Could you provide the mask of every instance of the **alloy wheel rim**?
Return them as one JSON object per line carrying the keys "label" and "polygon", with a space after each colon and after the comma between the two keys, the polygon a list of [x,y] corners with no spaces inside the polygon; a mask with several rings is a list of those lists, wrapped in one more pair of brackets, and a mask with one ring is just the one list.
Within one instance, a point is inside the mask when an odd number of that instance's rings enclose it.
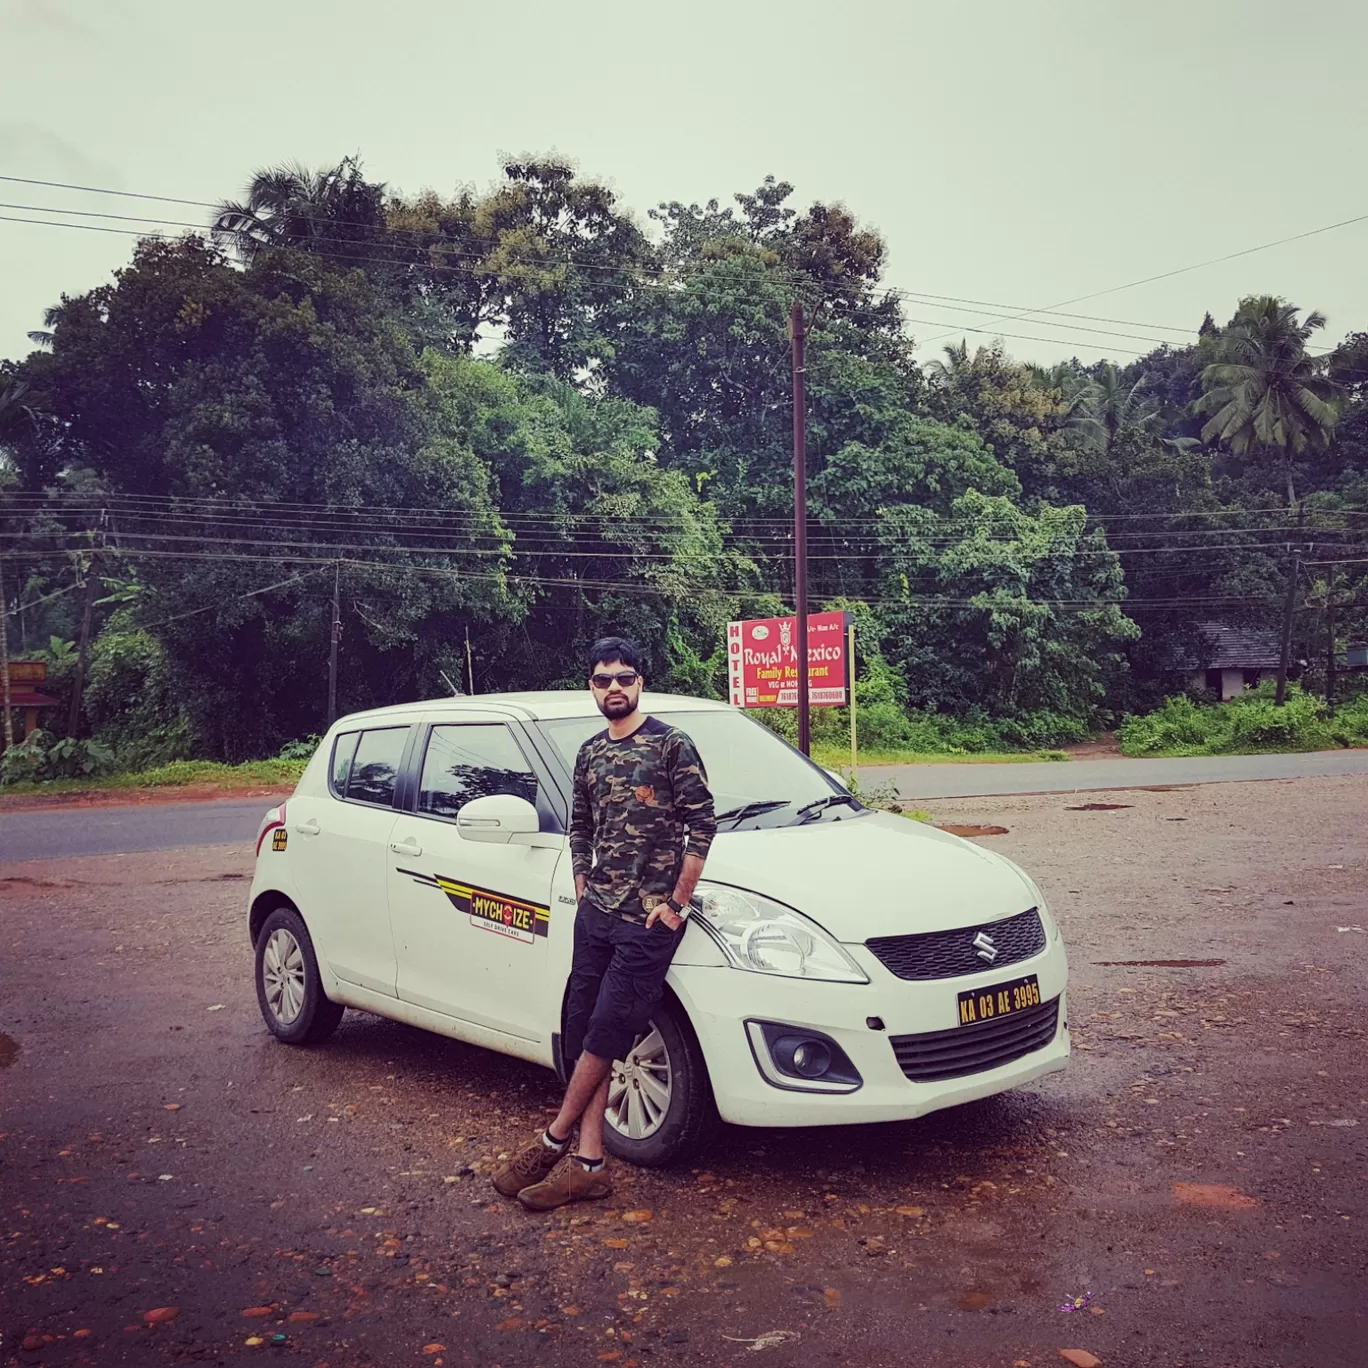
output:
{"label": "alloy wheel rim", "polygon": [[263,983],[267,1004],[273,1016],[281,1025],[289,1026],[298,1018],[304,1004],[305,992],[305,969],[302,951],[298,942],[289,930],[280,926],[271,935],[264,950],[262,964]]}
{"label": "alloy wheel rim", "polygon": [[659,1030],[652,1024],[645,1035],[628,1051],[625,1059],[615,1061],[611,1070],[606,1120],[613,1129],[626,1138],[639,1141],[648,1138],[657,1132],[668,1114],[672,1089],[672,1072],[669,1051]]}

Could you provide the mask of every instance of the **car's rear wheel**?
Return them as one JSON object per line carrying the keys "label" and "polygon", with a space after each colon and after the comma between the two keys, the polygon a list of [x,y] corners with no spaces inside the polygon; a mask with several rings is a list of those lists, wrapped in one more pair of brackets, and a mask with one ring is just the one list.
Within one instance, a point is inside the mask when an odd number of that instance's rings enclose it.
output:
{"label": "car's rear wheel", "polygon": [[625,1057],[612,1065],[604,1138],[606,1148],[617,1157],[647,1167],[666,1166],[696,1151],[718,1120],[704,1059],[683,1010],[669,997],[654,1009],[647,1030]]}
{"label": "car's rear wheel", "polygon": [[255,976],[258,1001],[262,1016],[271,1032],[283,1042],[296,1045],[317,1044],[333,1034],[346,1008],[330,1000],[323,990],[313,943],[303,920],[294,908],[283,904],[267,915],[258,934],[255,955]]}

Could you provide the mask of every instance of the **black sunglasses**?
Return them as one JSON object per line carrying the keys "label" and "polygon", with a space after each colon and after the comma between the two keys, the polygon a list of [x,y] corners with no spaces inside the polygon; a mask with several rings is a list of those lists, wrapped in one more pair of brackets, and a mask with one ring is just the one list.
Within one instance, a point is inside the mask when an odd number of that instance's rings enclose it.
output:
{"label": "black sunglasses", "polygon": [[591,676],[591,682],[594,687],[601,690],[606,690],[615,682],[623,688],[627,688],[636,683],[640,676],[636,671],[626,670],[614,674],[604,673],[596,673]]}

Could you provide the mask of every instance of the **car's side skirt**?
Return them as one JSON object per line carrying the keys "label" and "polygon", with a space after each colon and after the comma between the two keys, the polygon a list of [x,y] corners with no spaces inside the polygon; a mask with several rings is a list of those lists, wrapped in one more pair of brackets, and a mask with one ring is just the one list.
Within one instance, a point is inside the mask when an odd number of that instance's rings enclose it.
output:
{"label": "car's side skirt", "polygon": [[388,1018],[550,1068],[554,1068],[551,1041],[531,1041],[487,1027],[455,1018],[342,980],[336,980],[328,989],[328,996],[335,1001]]}

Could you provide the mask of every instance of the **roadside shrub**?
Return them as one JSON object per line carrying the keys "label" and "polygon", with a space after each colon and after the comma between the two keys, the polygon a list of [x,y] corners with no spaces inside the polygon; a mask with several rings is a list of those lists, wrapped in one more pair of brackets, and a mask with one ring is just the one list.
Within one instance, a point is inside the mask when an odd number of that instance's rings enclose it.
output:
{"label": "roadside shrub", "polygon": [[92,645],[89,677],[82,704],[96,741],[116,752],[124,770],[141,770],[190,757],[192,744],[188,722],[177,702],[170,680],[169,666],[161,642],[142,630],[122,630],[127,614],[116,614]]}
{"label": "roadside shrub", "polygon": [[115,759],[113,750],[97,741],[66,737],[55,739],[48,733],[39,729],[28,736],[24,741],[6,751],[0,759],[0,784],[9,785],[23,781],[42,782],[56,779],[81,778],[109,772],[114,767]]}
{"label": "roadside shrub", "polygon": [[8,748],[0,757],[0,786],[38,780],[51,737],[44,730],[37,729],[22,741]]}
{"label": "roadside shrub", "polygon": [[1334,719],[1329,717],[1324,701],[1289,683],[1283,708],[1274,705],[1275,685],[1269,682],[1229,702],[1202,706],[1186,695],[1171,697],[1155,712],[1125,719],[1118,733],[1122,753],[1132,756],[1190,756],[1329,749],[1339,746],[1368,745],[1368,706],[1343,705]]}
{"label": "roadside shrub", "polygon": [[275,758],[286,761],[308,761],[316,751],[322,739],[320,735],[315,733],[303,738],[288,742],[282,747]]}

